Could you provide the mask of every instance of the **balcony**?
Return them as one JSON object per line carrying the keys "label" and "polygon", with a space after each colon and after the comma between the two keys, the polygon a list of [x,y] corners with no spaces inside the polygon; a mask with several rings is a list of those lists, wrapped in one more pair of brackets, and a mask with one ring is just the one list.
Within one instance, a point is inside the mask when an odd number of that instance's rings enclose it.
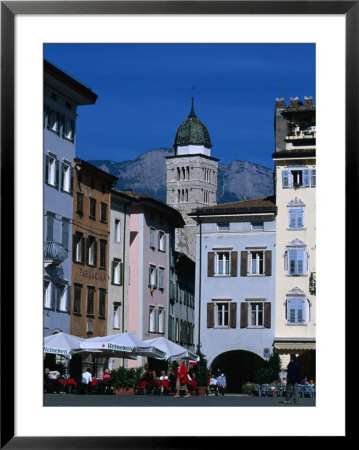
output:
{"label": "balcony", "polygon": [[51,265],[55,266],[60,264],[68,258],[68,252],[62,244],[52,241],[44,241],[44,262],[45,266]]}

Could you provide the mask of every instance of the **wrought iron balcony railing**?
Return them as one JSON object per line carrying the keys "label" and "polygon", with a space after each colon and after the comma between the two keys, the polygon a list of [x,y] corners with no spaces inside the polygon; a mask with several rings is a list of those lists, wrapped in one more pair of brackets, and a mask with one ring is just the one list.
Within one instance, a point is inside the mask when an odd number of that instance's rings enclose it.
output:
{"label": "wrought iron balcony railing", "polygon": [[44,244],[44,263],[47,264],[57,265],[60,264],[67,259],[68,255],[68,252],[63,245],[63,244],[57,242],[51,241],[45,241]]}

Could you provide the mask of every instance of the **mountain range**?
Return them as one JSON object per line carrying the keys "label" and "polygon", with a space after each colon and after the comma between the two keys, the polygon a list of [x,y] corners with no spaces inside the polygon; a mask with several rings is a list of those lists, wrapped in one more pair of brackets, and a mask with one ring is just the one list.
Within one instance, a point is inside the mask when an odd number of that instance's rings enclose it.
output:
{"label": "mountain range", "polygon": [[[166,161],[165,157],[174,155],[174,148],[157,148],[145,152],[139,155],[136,159],[121,162],[117,162],[109,160],[91,160],[87,162],[119,178],[115,188],[121,190],[129,190],[134,192],[148,195],[165,203],[166,201]],[[217,203],[222,203],[245,200],[273,195],[274,191],[273,176],[273,170],[252,162],[235,160],[228,164],[219,163],[218,168],[218,176]]]}

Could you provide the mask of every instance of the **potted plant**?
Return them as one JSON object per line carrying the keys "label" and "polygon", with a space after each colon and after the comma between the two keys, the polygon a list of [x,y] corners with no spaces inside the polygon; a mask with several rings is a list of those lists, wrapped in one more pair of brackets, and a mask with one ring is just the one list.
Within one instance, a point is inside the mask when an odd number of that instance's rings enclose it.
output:
{"label": "potted plant", "polygon": [[199,396],[200,395],[204,395],[206,392],[208,384],[208,378],[210,374],[210,371],[207,366],[207,360],[205,356],[201,351],[200,349],[200,345],[198,345],[196,354],[199,356],[199,360],[196,366],[196,374],[197,386],[198,386],[196,390]]}
{"label": "potted plant", "polygon": [[134,395],[134,389],[138,382],[138,371],[134,368],[128,369],[122,366],[111,371],[111,381],[116,395]]}

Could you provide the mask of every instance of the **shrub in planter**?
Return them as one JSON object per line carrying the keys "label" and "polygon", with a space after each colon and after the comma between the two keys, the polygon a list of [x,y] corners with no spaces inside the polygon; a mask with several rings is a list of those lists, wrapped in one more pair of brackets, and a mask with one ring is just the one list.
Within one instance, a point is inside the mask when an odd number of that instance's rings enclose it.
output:
{"label": "shrub in planter", "polygon": [[246,383],[246,384],[242,386],[242,392],[247,395],[254,395],[255,387],[256,386],[252,383]]}
{"label": "shrub in planter", "polygon": [[122,389],[129,394],[133,394],[134,389],[138,382],[138,369],[132,368],[128,369],[121,366],[117,369],[113,369],[111,372],[111,383],[114,388],[116,393],[116,390]]}
{"label": "shrub in planter", "polygon": [[208,368],[207,364],[207,360],[205,356],[201,351],[200,348],[200,344],[197,348],[196,354],[198,355],[200,359],[197,363],[195,371],[196,373],[197,386],[200,387],[207,387],[208,383],[208,376],[210,375],[210,371]]}

